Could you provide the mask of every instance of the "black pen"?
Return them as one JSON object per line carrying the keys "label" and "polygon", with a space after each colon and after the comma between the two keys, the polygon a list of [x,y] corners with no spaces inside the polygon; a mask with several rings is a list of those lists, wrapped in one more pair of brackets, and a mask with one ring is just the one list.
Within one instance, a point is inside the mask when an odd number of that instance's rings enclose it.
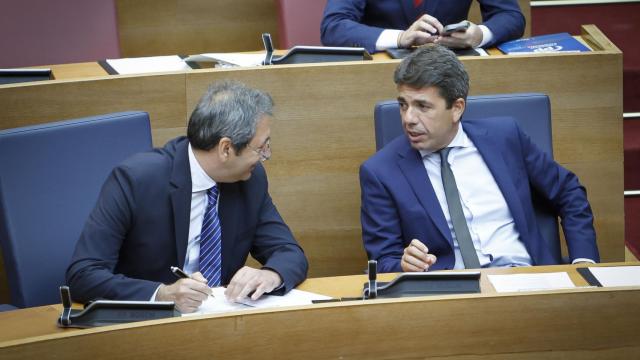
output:
{"label": "black pen", "polygon": [[[170,269],[171,271],[177,278],[182,279],[193,279],[191,276],[186,273],[180,268],[175,266],[171,266]],[[214,295],[212,294],[208,294],[212,297],[214,297]]]}

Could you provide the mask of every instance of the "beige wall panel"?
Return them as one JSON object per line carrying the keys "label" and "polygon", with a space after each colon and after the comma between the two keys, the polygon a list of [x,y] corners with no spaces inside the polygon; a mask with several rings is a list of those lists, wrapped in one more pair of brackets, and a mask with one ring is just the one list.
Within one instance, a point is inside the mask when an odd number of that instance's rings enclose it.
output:
{"label": "beige wall panel", "polygon": [[185,105],[184,101],[185,75],[181,73],[171,74],[140,76],[122,76],[92,80],[33,83],[32,85],[14,86],[0,86],[0,107],[3,111],[0,120],[0,129],[2,129],[122,111],[140,110],[149,112],[153,128],[163,128],[185,124]]}
{"label": "beige wall panel", "polygon": [[188,54],[239,51],[250,51],[263,49],[261,34],[265,32],[271,33],[273,38],[277,40],[277,16],[274,2],[269,0],[116,0],[121,56],[128,57],[157,55]]}

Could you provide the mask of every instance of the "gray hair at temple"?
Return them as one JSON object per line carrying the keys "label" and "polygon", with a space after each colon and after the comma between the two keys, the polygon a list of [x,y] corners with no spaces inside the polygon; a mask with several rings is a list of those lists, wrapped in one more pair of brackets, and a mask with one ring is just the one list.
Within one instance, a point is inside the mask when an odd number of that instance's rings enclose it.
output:
{"label": "gray hair at temple", "polygon": [[202,97],[190,117],[187,129],[187,136],[191,145],[196,149],[209,150],[216,146],[223,137],[229,137],[236,151],[241,152],[255,135],[258,121],[265,115],[273,116],[273,101],[269,94],[259,90],[250,88],[240,82],[226,80],[213,83]]}
{"label": "gray hair at temple", "polygon": [[466,100],[468,94],[469,84],[469,77],[463,65],[452,51],[440,45],[434,44],[430,44],[419,48],[407,57],[399,64],[394,73],[394,82],[398,85],[404,85],[418,89],[429,87],[437,87],[440,95],[445,99],[448,109],[450,109],[454,101],[459,98]]}

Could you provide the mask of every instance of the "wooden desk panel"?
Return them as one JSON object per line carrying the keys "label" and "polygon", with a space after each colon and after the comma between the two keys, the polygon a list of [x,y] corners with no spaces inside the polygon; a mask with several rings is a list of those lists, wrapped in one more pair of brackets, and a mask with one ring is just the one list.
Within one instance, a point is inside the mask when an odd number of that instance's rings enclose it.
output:
{"label": "wooden desk panel", "polygon": [[[7,333],[0,334],[0,357],[5,359],[46,358],[61,356],[70,359],[130,359],[158,357],[165,358],[212,358],[234,359],[257,358],[302,358],[317,359],[338,358],[399,359],[433,357],[446,359],[461,358],[488,359],[578,359],[633,358],[640,349],[637,339],[637,320],[640,316],[640,287],[623,288],[580,288],[567,290],[497,294],[489,290],[480,294],[439,296],[332,303],[267,310],[257,310],[150,321],[82,330],[65,330],[53,328],[55,307],[41,307],[0,314],[0,320],[8,329],[23,320],[31,319],[27,327],[36,327],[35,336],[17,337]],[[362,276],[308,280],[301,288],[318,291],[329,283],[334,288],[361,286]],[[569,271],[573,279],[578,275],[571,266],[529,268],[524,271]],[[525,269],[492,269],[491,273],[518,273]]]}
{"label": "wooden desk panel", "polygon": [[278,39],[277,15],[274,1],[267,0],[116,0],[121,57],[181,54],[192,54],[222,52],[251,51],[263,49],[261,34],[266,32],[270,33],[274,39]]}
{"label": "wooden desk panel", "polygon": [[169,73],[160,75],[105,77],[85,80],[51,81],[21,85],[0,86],[0,102],[2,109],[0,128],[4,129],[121,111],[140,110],[149,112],[152,128],[166,128],[175,124],[185,125],[185,105],[184,100],[185,86],[184,73]]}
{"label": "wooden desk panel", "polygon": [[[377,101],[395,98],[397,94],[391,77],[398,60],[380,60],[367,62],[294,65],[229,70],[209,69],[159,75],[116,76],[74,81],[52,81],[28,84],[0,86],[1,129],[123,110],[145,110],[151,113],[154,144],[159,147],[172,137],[183,134],[188,116],[209,83],[224,78],[236,79],[270,92],[276,103],[276,120],[272,130],[273,158],[266,163],[270,180],[270,190],[276,204],[310,258],[310,277],[363,273],[366,261],[361,242],[359,216],[360,199],[358,176],[358,166],[374,152],[373,107]],[[576,172],[587,189],[594,213],[599,245],[603,261],[619,261],[624,259],[622,116],[621,52],[605,42],[597,52],[580,54],[474,57],[462,58],[470,74],[472,95],[536,91],[548,94],[551,99],[555,158],[563,165]],[[603,35],[593,27],[584,27],[590,38],[600,39]]]}

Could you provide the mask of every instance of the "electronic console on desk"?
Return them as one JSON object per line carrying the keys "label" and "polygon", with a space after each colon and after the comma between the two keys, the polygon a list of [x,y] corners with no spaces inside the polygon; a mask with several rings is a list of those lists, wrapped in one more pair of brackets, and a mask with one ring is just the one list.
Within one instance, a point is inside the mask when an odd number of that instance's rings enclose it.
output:
{"label": "electronic console on desk", "polygon": [[72,302],[69,287],[67,286],[60,286],[61,299],[63,304],[63,311],[58,320],[58,327],[66,327],[85,328],[148,320],[167,318],[179,316],[179,312],[176,311],[174,302],[129,301],[96,300],[86,305],[84,309],[80,310],[71,309]]}

